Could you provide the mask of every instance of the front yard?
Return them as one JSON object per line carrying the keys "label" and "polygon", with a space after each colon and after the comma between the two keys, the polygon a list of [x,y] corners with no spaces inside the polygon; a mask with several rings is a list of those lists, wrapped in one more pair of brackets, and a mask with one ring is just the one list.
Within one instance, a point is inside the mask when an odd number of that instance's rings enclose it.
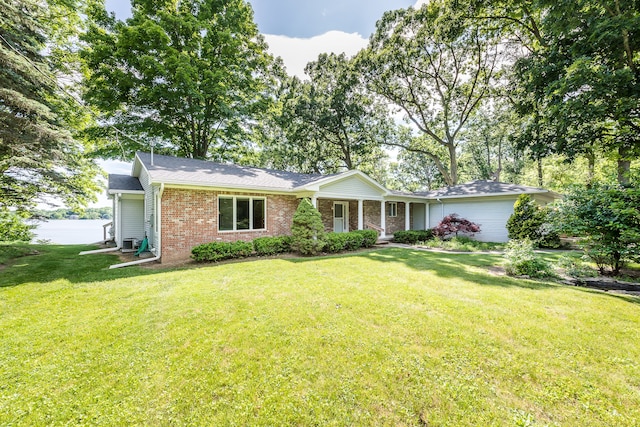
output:
{"label": "front yard", "polygon": [[45,246],[36,248],[41,254],[18,258],[0,271],[0,419],[4,425],[405,425],[490,425],[635,426],[640,418],[640,299],[554,284],[494,276],[486,268],[500,262],[500,256],[485,253],[461,255],[392,248],[324,258],[256,260],[170,271],[146,268],[103,269],[116,261],[111,255],[76,256],[82,246]]}

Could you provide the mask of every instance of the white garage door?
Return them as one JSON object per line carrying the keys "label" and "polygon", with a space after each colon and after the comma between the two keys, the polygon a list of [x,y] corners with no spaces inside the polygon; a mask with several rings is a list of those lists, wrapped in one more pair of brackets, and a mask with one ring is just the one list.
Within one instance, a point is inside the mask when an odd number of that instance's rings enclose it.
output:
{"label": "white garage door", "polygon": [[430,228],[436,227],[443,217],[454,213],[480,225],[481,232],[475,235],[476,240],[491,242],[504,242],[508,241],[508,234],[506,228],[506,222],[513,212],[513,206],[516,199],[511,199],[464,201],[459,202],[451,201],[445,201],[441,204],[437,202],[429,204],[429,216]]}

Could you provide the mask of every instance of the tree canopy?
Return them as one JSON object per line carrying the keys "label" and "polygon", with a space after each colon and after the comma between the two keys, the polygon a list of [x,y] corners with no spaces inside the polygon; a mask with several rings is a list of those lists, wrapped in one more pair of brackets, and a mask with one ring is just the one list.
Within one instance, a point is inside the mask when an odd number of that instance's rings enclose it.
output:
{"label": "tree canopy", "polygon": [[85,118],[69,96],[60,89],[58,71],[65,72],[68,68],[60,70],[60,56],[53,54],[61,51],[61,44],[52,44],[70,36],[69,29],[61,24],[65,13],[71,22],[78,18],[75,1],[51,1],[46,4],[30,0],[8,1],[0,0],[0,116],[0,209],[31,210],[37,203],[56,198],[62,200],[67,206],[80,207],[93,199],[97,186],[94,181],[98,171],[94,163],[86,157],[82,142],[74,138],[74,134],[84,123]]}
{"label": "tree canopy", "polygon": [[419,9],[398,10],[385,13],[378,23],[367,49],[360,54],[359,61],[361,69],[371,89],[398,107],[425,138],[411,138],[409,143],[397,144],[403,149],[423,153],[433,161],[448,186],[456,185],[458,181],[458,149],[460,133],[489,91],[495,66],[497,51],[490,38],[484,37],[474,25],[462,25],[457,16],[441,2],[431,2]]}
{"label": "tree canopy", "polygon": [[103,124],[115,124],[126,133],[135,136],[135,140],[119,138],[120,146],[114,143],[115,137],[98,152],[103,156],[116,157],[124,151],[127,157],[137,150],[148,150],[151,143],[158,144],[158,149],[185,157],[224,160],[233,159],[234,149],[242,146],[257,114],[265,109],[268,99],[265,87],[265,71],[270,63],[265,44],[258,32],[250,5],[243,0],[192,0],[177,2],[165,0],[132,0],[132,17],[123,22],[106,13],[103,6],[93,8],[90,14],[93,24],[83,38],[88,45],[83,53],[87,68],[85,100],[103,112]]}

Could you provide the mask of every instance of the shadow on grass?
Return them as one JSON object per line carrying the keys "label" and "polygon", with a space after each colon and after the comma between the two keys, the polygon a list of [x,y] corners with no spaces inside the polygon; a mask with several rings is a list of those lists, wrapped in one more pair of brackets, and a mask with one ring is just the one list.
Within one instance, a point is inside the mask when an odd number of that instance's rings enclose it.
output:
{"label": "shadow on grass", "polygon": [[29,283],[46,283],[61,279],[67,280],[73,283],[113,280],[123,278],[151,275],[161,273],[168,270],[154,270],[138,267],[131,267],[111,270],[107,269],[111,265],[120,262],[118,256],[113,254],[78,255],[80,251],[96,249],[93,245],[30,245],[31,253],[11,260],[0,271],[0,287],[9,287]]}
{"label": "shadow on grass", "polygon": [[[338,256],[347,257],[360,257],[383,263],[401,263],[415,270],[426,271],[443,278],[460,278],[480,285],[506,287],[516,287],[537,290],[552,290],[568,286],[548,281],[516,278],[507,276],[499,276],[491,274],[488,269],[501,263],[502,255],[485,253],[452,254],[441,252],[434,252],[411,249],[397,248],[384,248],[365,252],[327,257],[303,258],[289,259],[294,263],[307,262],[313,260],[329,259]],[[632,296],[610,293],[582,287],[571,287],[577,291],[599,295],[604,295],[636,304],[640,304],[640,298]],[[472,270],[467,267],[475,267],[488,270],[485,272]]]}

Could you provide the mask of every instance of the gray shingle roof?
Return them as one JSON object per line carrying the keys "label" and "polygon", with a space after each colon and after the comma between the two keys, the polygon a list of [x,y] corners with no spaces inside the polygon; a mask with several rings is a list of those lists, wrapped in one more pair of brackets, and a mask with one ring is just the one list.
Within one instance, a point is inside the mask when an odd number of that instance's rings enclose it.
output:
{"label": "gray shingle roof", "polygon": [[108,179],[108,190],[133,191],[143,191],[143,188],[140,183],[137,177],[134,177],[129,175],[113,174],[109,174]]}
{"label": "gray shingle roof", "polygon": [[136,154],[148,171],[153,182],[168,182],[176,184],[197,184],[236,187],[247,187],[280,189],[289,190],[306,185],[325,178],[330,175],[312,174],[306,174],[258,168],[218,163],[207,161],[154,154],[152,166],[151,161],[151,154],[139,152]]}
{"label": "gray shingle roof", "polygon": [[478,180],[463,184],[457,185],[452,187],[448,187],[433,191],[415,193],[418,195],[431,198],[463,197],[489,195],[513,194],[530,193],[549,193],[549,191],[544,189],[514,184],[491,181],[483,180]]}

